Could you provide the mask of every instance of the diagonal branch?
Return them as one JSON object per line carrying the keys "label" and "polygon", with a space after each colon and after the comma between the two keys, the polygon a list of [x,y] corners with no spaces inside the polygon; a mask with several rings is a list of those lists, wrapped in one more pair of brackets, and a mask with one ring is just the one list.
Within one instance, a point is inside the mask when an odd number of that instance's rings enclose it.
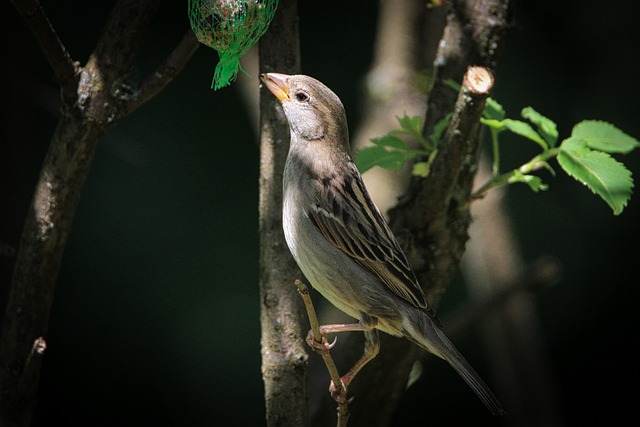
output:
{"label": "diagonal branch", "polygon": [[[467,229],[470,223],[470,216],[467,209],[461,208],[467,201],[478,161],[479,127],[471,124],[478,121],[482,110],[473,109],[473,115],[457,124],[451,123],[444,139],[440,144],[430,175],[426,178],[414,178],[408,192],[397,207],[390,212],[392,227],[399,235],[412,235],[407,249],[413,265],[429,300],[435,304],[458,266],[468,236]],[[434,125],[447,114],[454,110],[457,95],[444,83],[449,79],[460,82],[469,65],[484,65],[491,71],[495,70],[507,43],[512,24],[514,1],[510,0],[453,1],[435,62],[435,80],[427,102],[427,117],[423,133],[429,136]],[[459,124],[468,125],[466,129],[458,129]],[[449,157],[454,153],[463,154]]]}
{"label": "diagonal branch", "polygon": [[189,28],[179,43],[162,64],[143,81],[140,87],[138,94],[130,100],[124,103],[120,111],[122,115],[126,115],[130,113],[152,98],[161,91],[179,74],[195,52],[199,48],[200,44],[192,30]]}
{"label": "diagonal branch", "polygon": [[73,61],[69,53],[64,45],[58,37],[38,0],[11,0],[14,6],[23,20],[30,29],[35,38],[37,43],[50,65],[54,74],[56,81],[62,86],[68,84],[69,80],[76,75],[78,67]]}

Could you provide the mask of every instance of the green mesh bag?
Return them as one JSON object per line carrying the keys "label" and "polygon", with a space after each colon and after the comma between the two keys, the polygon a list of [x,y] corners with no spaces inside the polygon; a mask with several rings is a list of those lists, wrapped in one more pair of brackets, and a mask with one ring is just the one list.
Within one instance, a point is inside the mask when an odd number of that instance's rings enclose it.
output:
{"label": "green mesh bag", "polygon": [[228,85],[237,78],[238,70],[244,71],[240,66],[239,60],[258,40],[266,31],[275,13],[279,0],[188,0],[188,14],[191,27],[200,42],[216,50],[219,55],[219,61],[216,67],[211,87],[216,90]]}

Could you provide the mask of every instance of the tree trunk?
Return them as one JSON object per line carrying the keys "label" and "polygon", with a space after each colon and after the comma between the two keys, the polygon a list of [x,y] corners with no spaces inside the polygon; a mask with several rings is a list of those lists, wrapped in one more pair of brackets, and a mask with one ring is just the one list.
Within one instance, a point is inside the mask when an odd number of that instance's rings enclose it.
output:
{"label": "tree trunk", "polygon": [[[263,89],[260,98],[260,124],[261,136],[260,149],[259,216],[260,238],[260,289],[262,346],[262,372],[265,389],[266,418],[268,426],[303,426],[308,424],[308,408],[306,384],[308,357],[304,341],[308,328],[302,325],[303,304],[294,284],[294,279],[303,277],[291,255],[285,242],[282,225],[282,177],[289,144],[289,127],[277,100]],[[296,74],[300,70],[297,0],[282,0],[267,33],[260,39],[259,52],[260,72],[277,72]]]}
{"label": "tree trunk", "polygon": [[159,91],[179,72],[198,46],[193,36],[184,38],[165,63],[141,85],[141,90],[132,92],[124,82],[128,77],[159,4],[152,0],[135,2],[119,1],[112,12],[95,50],[84,67],[79,67],[71,58],[49,22],[40,4],[34,0],[14,0],[14,5],[31,30],[44,53],[61,88],[61,116],[44,161],[24,226],[8,293],[0,341],[0,426],[29,426],[36,399],[41,360],[46,348],[45,339],[60,265],[76,209],[99,142],[109,127]]}

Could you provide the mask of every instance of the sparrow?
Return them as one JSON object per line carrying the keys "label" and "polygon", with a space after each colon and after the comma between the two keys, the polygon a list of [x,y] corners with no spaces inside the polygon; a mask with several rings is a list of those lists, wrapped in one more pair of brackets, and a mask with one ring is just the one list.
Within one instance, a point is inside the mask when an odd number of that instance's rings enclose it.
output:
{"label": "sparrow", "polygon": [[[265,73],[260,76],[265,85],[281,103],[290,128],[291,139],[283,177],[283,226],[286,242],[296,262],[310,284],[335,306],[359,322],[351,324],[321,326],[322,335],[347,331],[363,331],[365,336],[364,356],[341,378],[344,391],[363,366],[377,355],[380,347],[377,330],[407,339],[449,363],[473,390],[493,415],[505,414],[502,405],[482,379],[444,334],[440,320],[427,301],[414,272],[392,231],[370,197],[359,172],[350,156],[349,132],[344,107],[338,96],[320,81],[308,76]],[[329,390],[336,390],[332,383]]]}

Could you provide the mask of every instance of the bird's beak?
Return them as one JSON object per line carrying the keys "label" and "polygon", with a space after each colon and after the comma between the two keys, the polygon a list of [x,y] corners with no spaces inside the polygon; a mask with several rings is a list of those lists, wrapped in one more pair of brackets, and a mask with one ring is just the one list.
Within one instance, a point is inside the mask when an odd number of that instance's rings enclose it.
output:
{"label": "bird's beak", "polygon": [[289,88],[286,83],[286,79],[288,75],[276,73],[265,73],[260,76],[261,80],[265,83],[266,87],[282,102],[290,99],[289,94]]}

